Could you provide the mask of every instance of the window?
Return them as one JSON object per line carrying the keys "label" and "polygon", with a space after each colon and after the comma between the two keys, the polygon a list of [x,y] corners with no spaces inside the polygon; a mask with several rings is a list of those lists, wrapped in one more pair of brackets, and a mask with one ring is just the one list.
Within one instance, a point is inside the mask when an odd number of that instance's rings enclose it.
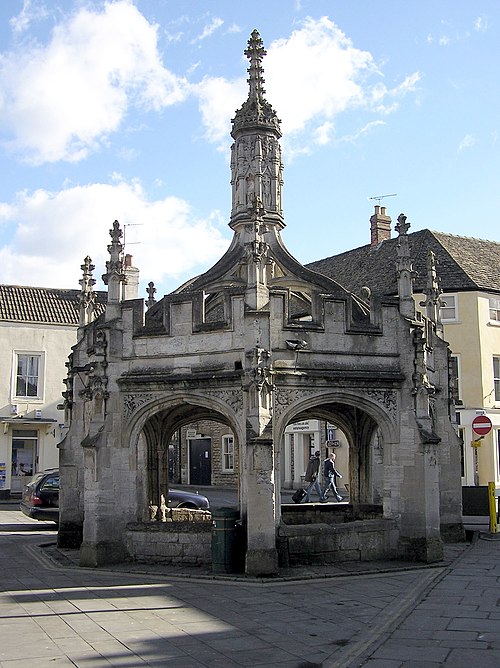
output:
{"label": "window", "polygon": [[454,399],[457,404],[462,404],[461,398],[460,385],[459,360],[459,356],[455,355],[451,355],[450,360],[450,379],[454,384]]}
{"label": "window", "polygon": [[489,317],[490,321],[494,321],[500,323],[500,298],[489,298]]}
{"label": "window", "polygon": [[493,356],[493,372],[494,386],[494,390],[495,402],[500,401],[500,356]]}
{"label": "window", "polygon": [[222,470],[226,472],[234,472],[234,439],[232,435],[226,435],[222,437]]}
{"label": "window", "polygon": [[457,302],[456,295],[448,295],[443,294],[441,298],[443,304],[440,309],[441,319],[443,322],[448,321],[453,321],[457,320]]}
{"label": "window", "polygon": [[16,364],[15,396],[25,398],[41,398],[40,383],[41,361],[41,355],[37,354],[31,354],[17,353]]}
{"label": "window", "polygon": [[18,492],[22,491],[25,481],[33,475],[36,466],[38,450],[38,434],[37,430],[25,430],[13,429],[12,438],[11,471],[11,492]]}

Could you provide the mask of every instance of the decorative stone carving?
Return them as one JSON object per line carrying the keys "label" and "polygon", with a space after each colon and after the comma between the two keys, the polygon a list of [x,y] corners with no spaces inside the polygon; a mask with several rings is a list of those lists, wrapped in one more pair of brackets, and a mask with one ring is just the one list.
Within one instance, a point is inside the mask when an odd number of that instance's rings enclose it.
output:
{"label": "decorative stone carving", "polygon": [[143,394],[129,394],[124,396],[123,401],[123,417],[128,420],[137,410],[145,404],[154,401],[158,396],[157,394],[149,393]]}
{"label": "decorative stone carving", "polygon": [[158,506],[153,504],[151,500],[150,503],[148,507],[149,508],[150,516],[150,520],[154,522],[157,518]]}
{"label": "decorative stone carving", "polygon": [[368,389],[363,393],[372,401],[377,403],[383,407],[385,411],[389,414],[391,418],[395,420],[397,416],[397,393],[393,390],[374,390]]}
{"label": "decorative stone carving", "polygon": [[167,506],[165,499],[165,496],[162,494],[160,498],[160,519],[162,522],[166,522],[166,518]]}
{"label": "decorative stone carving", "polygon": [[243,394],[241,390],[226,390],[223,389],[219,390],[209,390],[205,392],[206,395],[217,399],[228,405],[234,413],[241,413],[243,409]]}
{"label": "decorative stone carving", "polygon": [[[274,414],[277,417],[287,408],[297,402],[312,397],[317,396],[319,400],[324,399],[324,393],[316,389],[276,388],[274,394]],[[393,390],[373,389],[369,389],[358,392],[360,396],[364,396],[372,402],[379,404],[388,415],[395,421],[397,417],[397,392]]]}
{"label": "decorative stone carving", "polygon": [[146,306],[148,309],[156,303],[155,294],[157,291],[156,287],[154,286],[154,282],[150,281],[148,284],[147,290],[148,298],[146,302]]}

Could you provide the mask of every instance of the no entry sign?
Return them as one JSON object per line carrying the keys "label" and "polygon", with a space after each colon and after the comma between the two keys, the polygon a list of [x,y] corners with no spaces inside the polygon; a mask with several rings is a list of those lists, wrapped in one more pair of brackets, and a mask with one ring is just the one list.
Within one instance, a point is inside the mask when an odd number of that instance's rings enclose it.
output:
{"label": "no entry sign", "polygon": [[472,423],[472,430],[478,435],[482,436],[486,435],[490,432],[492,428],[492,424],[491,419],[484,415],[480,415],[475,417]]}

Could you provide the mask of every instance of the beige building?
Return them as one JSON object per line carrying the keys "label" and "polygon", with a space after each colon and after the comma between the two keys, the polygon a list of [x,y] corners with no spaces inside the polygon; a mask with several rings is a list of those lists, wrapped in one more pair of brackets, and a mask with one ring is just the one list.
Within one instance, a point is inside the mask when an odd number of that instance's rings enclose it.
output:
{"label": "beige building", "polygon": [[[415,297],[416,305],[423,311],[425,307],[424,289],[427,273],[427,252],[432,251],[435,257],[437,275],[442,290],[440,312],[445,338],[450,343],[452,372],[456,379],[456,427],[462,439],[461,468],[463,486],[486,485],[491,481],[500,487],[500,243],[436,232],[425,229],[407,235],[413,264]],[[373,299],[397,294],[396,267],[398,238],[391,238],[391,218],[387,215],[385,207],[377,206],[371,220],[371,243],[359,248],[314,262],[308,266],[329,276],[334,276],[345,287],[358,294],[366,285],[371,291]],[[486,415],[493,425],[490,433],[481,438],[472,429],[473,420],[480,415]]]}
{"label": "beige building", "polygon": [[3,380],[0,387],[0,499],[20,494],[24,483],[33,473],[58,466],[59,454],[57,446],[64,434],[64,412],[61,407],[68,354],[76,341],[79,312],[80,291],[35,287],[0,285],[0,373]]}

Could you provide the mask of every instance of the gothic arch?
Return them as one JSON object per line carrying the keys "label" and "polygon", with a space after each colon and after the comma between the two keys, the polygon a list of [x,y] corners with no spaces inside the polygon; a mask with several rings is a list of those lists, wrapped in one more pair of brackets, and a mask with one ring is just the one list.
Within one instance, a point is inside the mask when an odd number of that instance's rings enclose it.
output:
{"label": "gothic arch", "polygon": [[397,394],[391,390],[371,390],[366,393],[336,390],[332,392],[316,393],[291,403],[281,415],[276,424],[277,443],[283,444],[285,429],[289,423],[306,419],[322,419],[335,422],[346,435],[349,445],[349,463],[348,480],[351,504],[372,504],[378,501],[381,495],[381,487],[383,471],[379,457],[374,451],[375,442],[388,443],[396,438],[397,406]]}
{"label": "gothic arch", "polygon": [[[316,415],[323,407],[330,405],[345,405],[361,409],[365,413],[370,416],[380,429],[384,442],[394,442],[398,441],[397,392],[393,390],[378,390],[356,393],[351,391],[339,390],[324,392],[313,391],[306,397],[303,392],[293,389],[289,391],[282,390],[292,401],[281,411],[275,411],[274,424],[276,437],[279,441],[283,436],[286,427],[293,419],[302,419],[314,410]],[[325,416],[327,411],[323,410]]]}
{"label": "gothic arch", "polygon": [[233,407],[220,398],[216,398],[212,395],[184,393],[170,393],[166,396],[159,394],[149,398],[148,402],[143,404],[136,412],[128,417],[124,416],[124,426],[123,430],[124,442],[136,448],[139,436],[148,420],[159,413],[166,412],[165,418],[177,424],[177,428],[189,423],[193,417],[211,419],[216,415],[223,419],[219,420],[229,426],[240,443],[244,437],[241,422],[238,418],[237,408]]}
{"label": "gothic arch", "polygon": [[200,419],[207,419],[226,424],[233,433],[238,447],[242,442],[241,429],[238,422],[236,412],[226,403],[219,398],[202,395],[195,395],[187,393],[176,393],[163,396],[149,397],[147,402],[140,406],[136,413],[132,414],[124,428],[124,442],[129,444],[130,450],[134,455],[138,470],[146,472],[141,478],[142,483],[136,487],[137,512],[138,520],[146,519],[148,503],[159,503],[160,495],[168,493],[168,447],[173,434],[182,427]]}

